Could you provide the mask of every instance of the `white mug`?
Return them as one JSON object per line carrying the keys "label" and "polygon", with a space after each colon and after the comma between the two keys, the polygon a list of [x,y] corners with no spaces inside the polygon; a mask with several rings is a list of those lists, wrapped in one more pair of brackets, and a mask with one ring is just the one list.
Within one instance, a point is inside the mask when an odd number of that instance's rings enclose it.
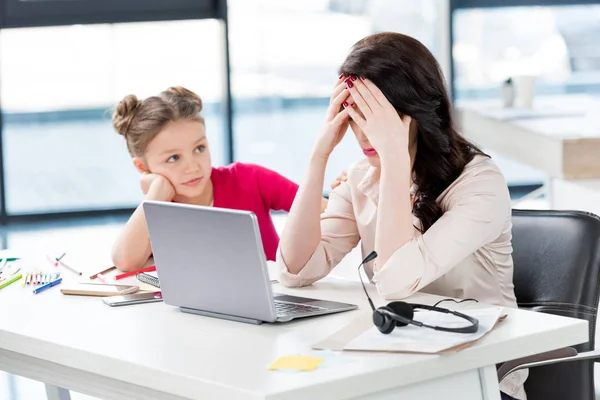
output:
{"label": "white mug", "polygon": [[517,105],[519,107],[527,108],[531,108],[533,105],[534,96],[535,92],[535,76],[524,75],[522,76],[516,76],[513,80],[516,93]]}

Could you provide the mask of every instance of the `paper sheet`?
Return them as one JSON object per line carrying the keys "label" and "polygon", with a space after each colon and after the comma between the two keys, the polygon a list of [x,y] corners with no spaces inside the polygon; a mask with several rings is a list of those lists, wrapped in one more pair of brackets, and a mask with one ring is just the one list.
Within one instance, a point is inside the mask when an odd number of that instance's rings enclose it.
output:
{"label": "paper sheet", "polygon": [[[479,323],[478,331],[472,334],[453,333],[438,331],[432,329],[413,326],[396,327],[393,332],[387,335],[380,333],[376,327],[372,327],[352,340],[345,346],[344,350],[411,352],[435,354],[479,339],[492,330],[503,313],[503,307],[491,307],[482,309],[460,310],[465,314],[478,319]],[[455,316],[436,312],[424,311],[415,312],[414,320],[431,325],[454,327],[464,326],[468,322]]]}
{"label": "paper sheet", "polygon": [[277,283],[278,281],[279,272],[277,266],[277,264],[273,261],[267,261],[267,265],[270,281],[272,283]]}

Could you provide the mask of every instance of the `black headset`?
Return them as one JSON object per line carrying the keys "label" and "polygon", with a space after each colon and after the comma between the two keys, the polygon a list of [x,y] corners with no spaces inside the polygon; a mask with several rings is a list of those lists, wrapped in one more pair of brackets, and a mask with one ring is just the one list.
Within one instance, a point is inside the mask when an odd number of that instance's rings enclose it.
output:
{"label": "black headset", "polygon": [[[376,258],[378,254],[373,250],[361,263],[358,268],[360,281],[369,303],[373,311],[372,319],[374,324],[382,334],[389,334],[397,327],[412,325],[447,332],[468,334],[477,332],[479,323],[477,319],[461,313],[444,308],[419,304],[413,304],[400,301],[394,301],[383,307],[375,308],[371,299],[368,294],[360,273],[360,267]],[[430,325],[414,320],[414,309],[420,309],[448,314],[450,314],[468,321],[470,325],[459,327],[446,327]]]}

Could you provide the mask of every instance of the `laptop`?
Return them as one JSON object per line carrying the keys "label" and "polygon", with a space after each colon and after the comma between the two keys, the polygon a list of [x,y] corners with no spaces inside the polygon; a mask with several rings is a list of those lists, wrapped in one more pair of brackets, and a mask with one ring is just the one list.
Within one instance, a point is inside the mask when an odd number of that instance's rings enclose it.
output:
{"label": "laptop", "polygon": [[256,215],[252,212],[157,201],[144,201],[143,206],[164,303],[178,307],[185,312],[257,324],[265,322],[286,322],[293,319],[347,311],[357,309],[356,305],[324,300],[273,293]]}

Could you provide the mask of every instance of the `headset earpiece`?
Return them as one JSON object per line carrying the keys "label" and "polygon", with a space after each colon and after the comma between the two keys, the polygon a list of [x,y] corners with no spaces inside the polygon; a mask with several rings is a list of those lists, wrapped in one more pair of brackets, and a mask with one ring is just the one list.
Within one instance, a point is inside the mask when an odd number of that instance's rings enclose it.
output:
{"label": "headset earpiece", "polygon": [[384,313],[379,310],[383,310],[393,312],[390,308],[386,307],[381,307],[374,311],[372,316],[373,322],[380,332],[384,334],[388,334],[392,332],[396,326],[396,322],[391,318]]}
{"label": "headset earpiece", "polygon": [[[412,306],[408,303],[401,301],[395,301],[388,304],[385,308],[398,316],[402,317],[410,321],[412,321],[414,317],[414,310]],[[408,322],[405,322],[396,320],[396,326],[400,327],[408,325]]]}

